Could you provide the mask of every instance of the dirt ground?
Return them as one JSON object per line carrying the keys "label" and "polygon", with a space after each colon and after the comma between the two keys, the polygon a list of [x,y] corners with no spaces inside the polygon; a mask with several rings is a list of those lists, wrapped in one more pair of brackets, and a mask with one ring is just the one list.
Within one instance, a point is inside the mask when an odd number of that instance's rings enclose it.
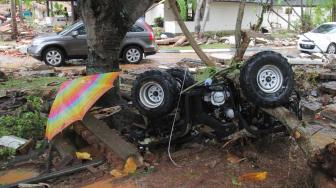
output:
{"label": "dirt ground", "polygon": [[[164,188],[179,187],[187,188],[200,187],[208,188],[219,187],[239,187],[254,188],[265,187],[280,188],[284,187],[297,188],[305,188],[312,187],[310,170],[307,165],[302,153],[292,141],[286,136],[274,135],[243,144],[239,143],[229,149],[222,149],[223,144],[219,143],[215,144],[206,144],[188,143],[184,145],[182,149],[172,153],[172,157],[179,166],[174,166],[167,156],[166,152],[155,152],[157,160],[152,167],[145,169],[139,169],[136,173],[124,178],[117,179],[110,176],[108,170],[104,171],[106,175],[99,177],[91,177],[95,175],[86,172],[82,173],[53,182],[54,187],[99,187],[103,188],[111,187],[115,188],[119,187],[154,188],[160,187]],[[267,180],[259,182],[249,181],[236,182],[237,177],[250,172],[267,172]]]}

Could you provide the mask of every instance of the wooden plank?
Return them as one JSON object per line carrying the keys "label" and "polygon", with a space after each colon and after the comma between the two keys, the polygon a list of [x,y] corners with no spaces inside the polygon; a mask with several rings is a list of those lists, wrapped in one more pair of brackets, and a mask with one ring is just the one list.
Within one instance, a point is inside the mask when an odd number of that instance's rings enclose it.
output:
{"label": "wooden plank", "polygon": [[83,125],[89,130],[112,151],[116,154],[121,158],[125,160],[129,157],[132,156],[136,158],[141,165],[142,161],[142,157],[135,146],[130,143],[126,141],[120,136],[116,130],[112,129],[110,129],[108,125],[104,122],[95,118],[92,114],[88,113],[87,113],[82,122]]}
{"label": "wooden plank", "polygon": [[56,169],[58,170],[63,168],[75,160],[75,155],[76,149],[72,142],[71,142],[69,138],[61,135],[57,135],[54,140],[54,144],[56,149],[61,157],[61,161],[56,165]]}

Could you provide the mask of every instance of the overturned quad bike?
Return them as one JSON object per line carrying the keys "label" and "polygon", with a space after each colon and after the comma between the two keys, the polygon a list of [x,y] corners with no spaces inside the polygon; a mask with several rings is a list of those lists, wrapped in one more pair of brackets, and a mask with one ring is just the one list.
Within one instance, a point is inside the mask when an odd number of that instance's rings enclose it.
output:
{"label": "overturned quad bike", "polygon": [[260,108],[272,108],[280,106],[287,107],[301,119],[300,100],[299,95],[293,91],[294,84],[293,71],[286,58],[278,53],[270,51],[266,51],[258,53],[245,62],[240,71],[239,86],[233,80],[229,79],[225,70],[219,71],[213,75],[202,81],[196,82],[191,74],[185,69],[151,70],[144,72],[137,77],[133,84],[132,93],[133,103],[139,112],[147,119],[146,136],[139,138],[138,142],[142,144],[149,144],[153,141],[162,143],[167,142],[171,131],[172,125],[174,123],[174,131],[173,138],[174,140],[199,133],[200,128],[205,124],[212,129],[212,135],[220,139],[228,136],[239,130],[244,129],[255,135],[263,135],[271,133],[284,128],[275,118],[263,112]]}

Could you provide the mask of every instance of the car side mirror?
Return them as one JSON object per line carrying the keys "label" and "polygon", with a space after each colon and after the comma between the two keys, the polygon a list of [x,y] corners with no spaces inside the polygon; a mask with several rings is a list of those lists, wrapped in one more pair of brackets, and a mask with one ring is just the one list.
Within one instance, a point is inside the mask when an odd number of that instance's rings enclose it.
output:
{"label": "car side mirror", "polygon": [[74,30],[76,31],[72,31],[71,34],[74,38],[75,37],[79,35],[78,31]]}

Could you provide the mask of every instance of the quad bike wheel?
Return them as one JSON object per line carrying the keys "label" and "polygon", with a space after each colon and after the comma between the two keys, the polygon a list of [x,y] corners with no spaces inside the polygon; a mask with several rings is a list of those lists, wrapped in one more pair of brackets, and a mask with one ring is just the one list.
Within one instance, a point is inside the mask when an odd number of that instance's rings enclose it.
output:
{"label": "quad bike wheel", "polygon": [[[184,69],[178,68],[171,68],[173,69],[168,69],[167,72],[176,80],[178,87],[179,91],[181,91],[181,88],[183,84],[183,89],[185,89],[195,84],[195,81],[193,77],[189,71]],[[184,85],[183,83],[184,80]]]}
{"label": "quad bike wheel", "polygon": [[176,106],[178,90],[177,82],[175,80],[171,75],[166,72],[161,71],[157,70],[151,70],[143,73],[139,75],[136,79],[133,84],[132,93],[132,98],[134,106],[138,109],[140,113],[150,118],[160,118],[165,115],[169,114]]}
{"label": "quad bike wheel", "polygon": [[289,97],[291,96],[294,84],[293,71],[286,58],[280,54],[272,51],[265,51],[256,54],[248,60],[243,67],[240,74],[240,82],[242,91],[247,100],[260,107],[275,107],[290,103],[289,102]]}

